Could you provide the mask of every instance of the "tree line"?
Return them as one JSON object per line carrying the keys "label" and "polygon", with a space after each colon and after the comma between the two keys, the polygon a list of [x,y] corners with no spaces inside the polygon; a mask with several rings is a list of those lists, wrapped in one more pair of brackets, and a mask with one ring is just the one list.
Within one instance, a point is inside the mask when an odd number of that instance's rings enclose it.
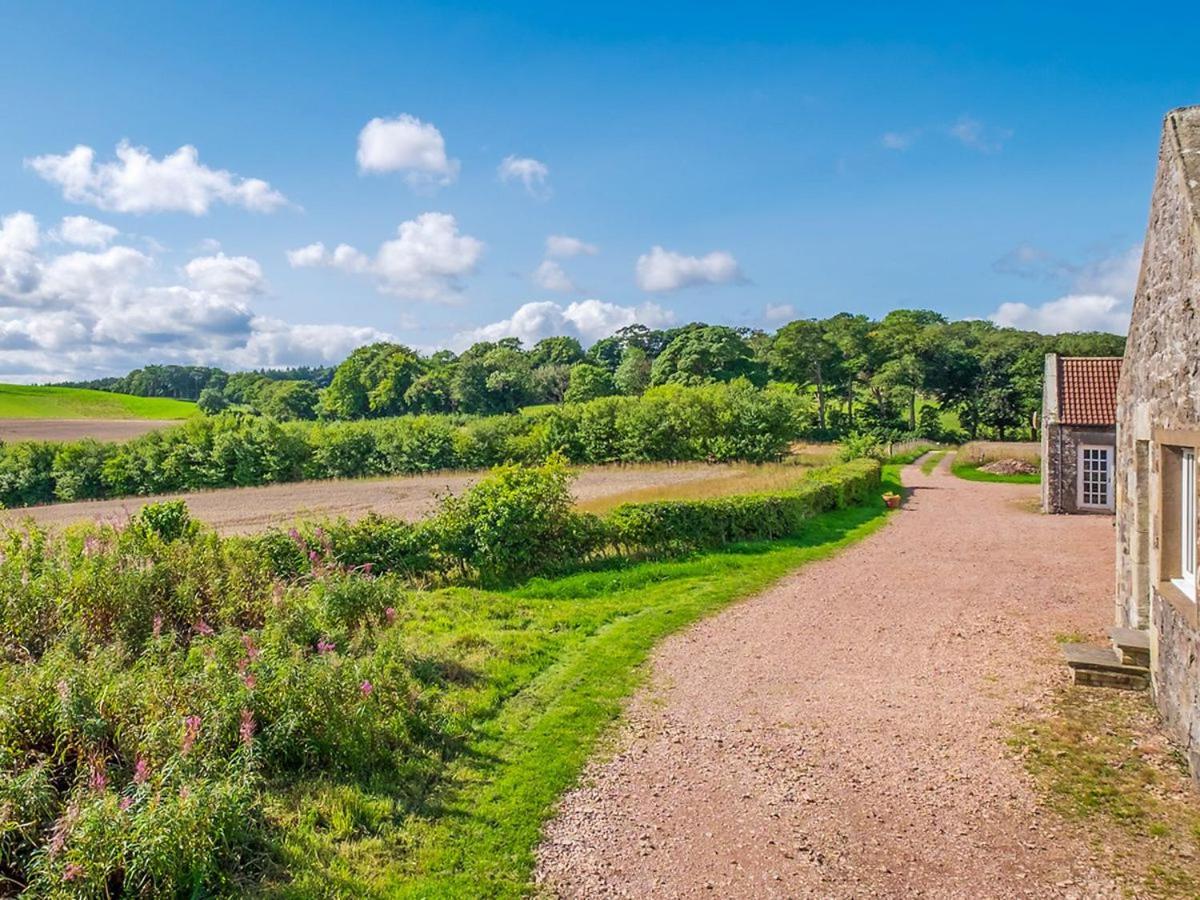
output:
{"label": "tree line", "polygon": [[260,413],[280,420],[356,420],[431,413],[496,415],[534,405],[582,402],[606,396],[639,396],[651,387],[673,384],[692,386],[743,378],[758,387],[775,381],[793,385],[812,398],[815,412],[812,437],[836,437],[857,431],[948,438],[940,411],[954,411],[967,436],[1008,436],[1032,431],[1032,415],[1040,408],[1043,359],[1047,351],[1076,356],[1122,355],[1124,337],[1095,332],[1048,335],[997,326],[982,320],[952,321],[929,310],[899,309],[878,320],[849,313],[790,322],[774,332],[698,323],[662,330],[632,324],[586,348],[570,336],[547,337],[526,349],[517,337],[476,343],[459,355],[445,349],[426,356],[400,344],[382,342],[359,348],[337,367],[229,373],[196,367],[148,366],[121,378],[86,385],[148,396],[195,398],[207,414],[233,409]]}

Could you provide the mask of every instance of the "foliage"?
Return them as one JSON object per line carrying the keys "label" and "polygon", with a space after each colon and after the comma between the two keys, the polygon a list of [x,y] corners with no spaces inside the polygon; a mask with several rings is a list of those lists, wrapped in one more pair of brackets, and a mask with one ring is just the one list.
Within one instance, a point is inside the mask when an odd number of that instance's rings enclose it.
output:
{"label": "foliage", "polygon": [[417,415],[370,421],[314,423],[288,422],[237,412],[195,418],[180,427],[155,431],[121,444],[26,442],[0,446],[0,504],[15,506],[70,500],[285,482],[308,478],[340,478],[418,473],[447,468],[485,468],[508,462],[536,463],[559,451],[572,463],[685,460],[744,460],[756,462],[780,459],[805,427],[806,402],[784,391],[756,389],[744,381],[693,388],[670,386],[651,390],[640,398],[610,397],[554,407],[535,415],[509,415],[470,419],[455,416]]}
{"label": "foliage", "polygon": [[575,403],[584,402],[613,394],[616,390],[613,377],[606,369],[591,363],[581,362],[572,366],[569,371],[569,383],[563,397],[564,402]]}
{"label": "foliage", "polygon": [[875,435],[868,433],[850,434],[843,440],[839,452],[839,458],[844,461],[865,457],[877,459],[881,459],[886,455],[882,444]]}
{"label": "foliage", "polygon": [[765,367],[755,357],[750,345],[738,330],[723,326],[691,325],[675,337],[655,360],[651,369],[650,383],[654,385],[671,384],[693,385],[744,378],[761,385],[765,382]]}

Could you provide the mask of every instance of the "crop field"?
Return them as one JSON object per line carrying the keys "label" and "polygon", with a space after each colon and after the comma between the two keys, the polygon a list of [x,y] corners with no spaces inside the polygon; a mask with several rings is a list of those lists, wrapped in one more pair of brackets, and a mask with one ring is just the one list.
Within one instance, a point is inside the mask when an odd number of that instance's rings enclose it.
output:
{"label": "crop field", "polygon": [[[301,519],[344,517],[354,521],[371,512],[415,522],[431,512],[444,494],[461,492],[487,472],[446,472],[402,477],[314,481],[99,501],[86,501],[16,509],[0,514],[4,523],[15,524],[28,518],[44,526],[59,526],[82,520],[124,520],[148,503],[174,498],[184,498],[194,518],[224,534],[246,534]],[[648,464],[583,468],[573,486],[574,496],[585,510],[598,511],[632,500],[703,497],[779,488],[805,470],[797,465],[753,466],[742,464]]]}
{"label": "crop field", "polygon": [[[164,398],[147,398],[95,390],[47,386],[0,384],[0,419],[40,419],[181,420],[199,413],[194,403]],[[76,436],[97,436],[89,433]]]}
{"label": "crop field", "polygon": [[177,420],[157,419],[18,418],[0,419],[0,442],[9,443],[21,441],[74,441],[87,438],[104,442],[120,442],[129,440],[155,430],[177,424]]}

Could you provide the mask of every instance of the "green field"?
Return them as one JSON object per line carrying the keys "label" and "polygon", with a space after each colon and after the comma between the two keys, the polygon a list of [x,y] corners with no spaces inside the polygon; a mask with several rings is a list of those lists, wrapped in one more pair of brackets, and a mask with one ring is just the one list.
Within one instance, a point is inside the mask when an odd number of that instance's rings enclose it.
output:
{"label": "green field", "polygon": [[953,475],[966,480],[982,482],[1028,484],[1040,484],[1040,475],[1035,473],[1023,474],[998,474],[982,471],[980,466],[987,463],[970,464],[954,462],[951,467]]}
{"label": "green field", "polygon": [[184,419],[196,414],[198,410],[194,403],[163,398],[147,398],[102,391],[65,387],[0,384],[0,418],[41,419]]}

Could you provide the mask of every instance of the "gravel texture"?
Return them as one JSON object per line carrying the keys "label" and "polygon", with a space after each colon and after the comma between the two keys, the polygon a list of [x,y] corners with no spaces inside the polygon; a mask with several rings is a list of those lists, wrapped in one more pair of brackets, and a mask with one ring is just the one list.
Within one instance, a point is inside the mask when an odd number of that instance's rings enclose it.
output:
{"label": "gravel texture", "polygon": [[912,465],[904,470],[907,499],[887,527],[831,559],[806,566],[765,592],[666,640],[651,660],[649,685],[632,702],[607,751],[593,763],[546,828],[536,876],[543,889],[565,897],[1117,897],[1078,832],[1040,806],[1018,760],[1005,748],[1012,716],[1066,676],[1053,640],[1056,632],[1100,633],[1111,617],[1114,542],[1110,517],[1043,516],[1030,510],[1037,486],[969,482],[948,474],[949,456],[928,476]]}
{"label": "gravel texture", "polygon": [[[68,503],[13,509],[0,513],[0,522],[15,524],[29,517],[43,525],[61,525],[82,520],[122,519],[137,512],[145,503],[176,498],[185,499],[193,516],[226,534],[250,533],[304,518],[344,517],[356,520],[371,511],[414,521],[433,512],[441,495],[461,492],[481,476],[479,472],[444,472],[415,476],[298,482],[274,485]],[[725,477],[740,470],[737,466],[693,464],[595,467],[582,469],[571,490],[580,502],[655,487]]]}

